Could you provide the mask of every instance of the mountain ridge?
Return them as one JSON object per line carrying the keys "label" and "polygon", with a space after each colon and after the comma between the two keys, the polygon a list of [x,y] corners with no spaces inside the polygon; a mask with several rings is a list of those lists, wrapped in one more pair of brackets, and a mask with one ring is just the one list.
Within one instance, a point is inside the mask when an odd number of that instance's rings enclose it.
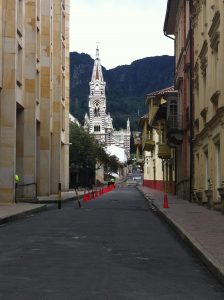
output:
{"label": "mountain ridge", "polygon": [[[108,70],[102,66],[103,74],[106,85],[107,108],[114,120],[113,124],[116,129],[126,128],[126,122],[129,116],[130,118],[132,131],[138,129],[138,121],[140,116],[147,112],[147,107],[145,104],[146,95],[154,91],[162,89],[172,85],[173,84],[174,56],[162,55],[164,56],[156,56],[135,60],[131,64],[118,66]],[[83,123],[85,113],[88,112],[89,83],[91,79],[94,61],[89,54],[74,52],[70,52],[70,112]]]}

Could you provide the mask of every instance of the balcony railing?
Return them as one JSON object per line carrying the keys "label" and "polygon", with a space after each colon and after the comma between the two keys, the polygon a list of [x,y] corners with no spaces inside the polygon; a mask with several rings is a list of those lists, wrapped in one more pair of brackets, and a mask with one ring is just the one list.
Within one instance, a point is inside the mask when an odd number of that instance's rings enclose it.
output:
{"label": "balcony railing", "polygon": [[146,151],[153,151],[155,147],[155,141],[154,141],[151,139],[147,139],[143,145],[143,150]]}
{"label": "balcony railing", "polygon": [[158,147],[158,157],[162,159],[170,159],[171,157],[171,149],[169,145],[167,144],[159,144]]}
{"label": "balcony railing", "polygon": [[183,124],[181,118],[177,115],[171,115],[173,116],[169,116],[167,122],[167,138],[168,142],[171,147],[174,147],[181,144],[182,143],[184,130],[183,129]]}

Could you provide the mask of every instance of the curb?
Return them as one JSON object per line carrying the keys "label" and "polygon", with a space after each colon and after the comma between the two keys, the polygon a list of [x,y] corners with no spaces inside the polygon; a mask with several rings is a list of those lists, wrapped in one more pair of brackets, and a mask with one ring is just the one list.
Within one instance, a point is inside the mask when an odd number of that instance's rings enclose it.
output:
{"label": "curb", "polygon": [[[34,201],[33,200],[27,201],[29,200],[20,200],[16,202],[20,203],[24,203],[39,204],[57,204],[59,200],[59,199],[54,198],[56,199],[48,199],[38,200],[38,199]],[[78,200],[78,196],[74,195],[74,196],[69,197],[62,199],[61,198],[61,203],[66,203],[70,201],[76,201]],[[79,195],[79,200],[81,200],[83,195]]]}
{"label": "curb", "polygon": [[143,195],[150,205],[155,207],[158,214],[165,222],[169,224],[169,225],[179,236],[182,240],[186,242],[197,256],[203,263],[207,268],[215,277],[216,279],[224,285],[224,268],[220,266],[218,262],[204,249],[201,246],[195,239],[182,228],[179,224],[174,221],[168,216],[157,206],[153,200],[156,200],[152,198],[150,200],[147,198],[147,194],[144,193],[141,189],[137,188],[139,192]]}
{"label": "curb", "polygon": [[[38,200],[34,203],[39,204],[56,204],[60,201],[58,199],[54,199],[50,200],[46,199],[47,200],[44,200],[40,201],[42,200]],[[78,200],[78,197],[76,196],[68,198],[64,199],[61,199],[61,203],[66,203],[70,201]]]}
{"label": "curb", "polygon": [[9,216],[2,218],[0,218],[0,225],[10,222],[20,219],[21,219],[27,216],[35,213],[39,213],[47,210],[47,206],[46,205],[42,205],[42,206],[30,209],[26,211],[23,211],[19,213]]}

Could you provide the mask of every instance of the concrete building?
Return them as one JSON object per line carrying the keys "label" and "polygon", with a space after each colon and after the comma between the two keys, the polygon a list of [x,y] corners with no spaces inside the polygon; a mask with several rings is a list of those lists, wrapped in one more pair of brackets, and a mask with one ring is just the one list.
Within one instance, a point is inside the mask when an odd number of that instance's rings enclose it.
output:
{"label": "concrete building", "polygon": [[96,139],[107,146],[112,145],[125,149],[128,159],[130,156],[130,139],[131,135],[130,128],[130,122],[128,118],[127,123],[127,128],[118,131],[114,130],[113,125],[113,120],[109,113],[106,113],[106,96],[105,92],[106,82],[104,81],[99,51],[97,46],[96,53],[96,60],[95,58],[93,69],[91,81],[89,84],[90,85],[89,106],[89,116],[87,113],[85,116],[85,121],[84,128],[94,135]]}
{"label": "concrete building", "polygon": [[16,192],[18,198],[32,198],[58,193],[58,184],[62,183],[62,190],[67,190],[69,185],[69,151],[68,147],[69,141],[69,0],[1,0],[0,5],[0,128],[0,203],[15,201],[15,173],[20,177],[19,187]]}
{"label": "concrete building", "polygon": [[174,39],[175,67],[175,89],[178,90],[178,95],[176,98],[176,105],[175,103],[175,99],[173,99],[173,108],[176,112],[176,129],[179,136],[182,134],[182,138],[177,138],[176,149],[176,194],[185,199],[191,199],[193,179],[193,147],[192,143],[193,137],[193,128],[192,124],[193,120],[193,101],[191,80],[192,74],[191,63],[193,63],[192,47],[192,37],[190,29],[190,1],[188,0],[167,0],[167,8],[164,26],[164,33],[165,35]]}
{"label": "concrete building", "polygon": [[223,1],[215,0],[210,0],[204,1],[200,1],[193,1],[192,14],[192,25],[194,33],[194,54],[195,58],[194,65],[194,86],[195,108],[194,135],[195,135],[194,146],[194,167],[195,171],[194,182],[194,186],[198,201],[201,203],[207,203],[210,208],[220,208],[224,190],[224,5]]}

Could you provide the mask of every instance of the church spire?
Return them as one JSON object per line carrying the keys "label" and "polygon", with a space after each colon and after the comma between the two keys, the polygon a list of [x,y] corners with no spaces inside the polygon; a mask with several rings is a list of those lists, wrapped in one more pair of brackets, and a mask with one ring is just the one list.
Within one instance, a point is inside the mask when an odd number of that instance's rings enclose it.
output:
{"label": "church spire", "polygon": [[103,75],[102,70],[101,62],[100,58],[98,45],[97,44],[96,53],[96,58],[95,58],[93,70],[91,82],[93,83],[97,80],[101,82],[102,83],[104,83]]}
{"label": "church spire", "polygon": [[99,49],[97,44],[96,55],[96,59],[99,59]]}
{"label": "church spire", "polygon": [[130,121],[128,117],[127,124],[127,131],[130,131]]}

